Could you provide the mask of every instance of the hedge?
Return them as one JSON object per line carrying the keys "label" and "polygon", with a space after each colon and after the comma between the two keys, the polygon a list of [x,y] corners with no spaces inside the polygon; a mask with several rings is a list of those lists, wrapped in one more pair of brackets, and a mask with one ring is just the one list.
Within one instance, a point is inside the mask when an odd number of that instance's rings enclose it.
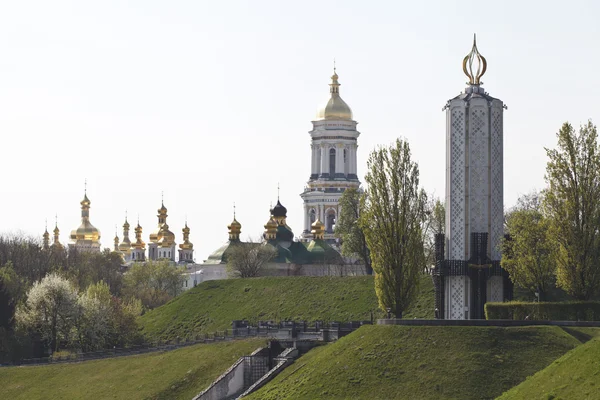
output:
{"label": "hedge", "polygon": [[580,301],[558,302],[514,302],[498,303],[485,303],[485,310],[486,319],[491,320],[495,319],[522,320],[528,319],[533,320],[574,321],[600,321],[600,301]]}

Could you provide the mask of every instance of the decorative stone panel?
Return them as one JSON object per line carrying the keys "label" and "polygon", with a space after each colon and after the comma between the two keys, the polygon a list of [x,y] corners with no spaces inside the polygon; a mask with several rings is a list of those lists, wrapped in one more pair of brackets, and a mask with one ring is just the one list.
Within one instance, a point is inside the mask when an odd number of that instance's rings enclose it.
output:
{"label": "decorative stone panel", "polygon": [[450,259],[462,260],[465,256],[465,150],[466,146],[465,139],[465,117],[463,109],[456,107],[451,112],[450,175],[450,183],[449,202],[450,207],[449,256]]}

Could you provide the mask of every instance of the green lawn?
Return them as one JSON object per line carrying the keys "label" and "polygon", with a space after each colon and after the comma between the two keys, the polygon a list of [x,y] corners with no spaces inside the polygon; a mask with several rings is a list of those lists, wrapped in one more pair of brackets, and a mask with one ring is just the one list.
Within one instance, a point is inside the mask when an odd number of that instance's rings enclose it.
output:
{"label": "green lawn", "polygon": [[0,368],[0,398],[13,400],[21,399],[190,399],[203,390],[236,361],[239,357],[249,354],[257,348],[265,345],[265,339],[252,339],[248,340],[195,345],[168,352],[154,353],[69,364]]}
{"label": "green lawn", "polygon": [[[246,319],[254,323],[258,320],[305,320],[312,322],[317,320],[332,321],[370,320],[372,311],[375,318],[381,318],[384,314],[379,310],[372,275],[359,277],[269,277],[207,281],[179,296],[168,303],[143,315],[139,320],[143,334],[149,338],[170,339],[188,337],[200,333],[207,333],[230,328],[232,320]],[[423,276],[420,282],[420,291],[412,307],[405,314],[405,318],[434,318],[434,293],[430,276]]]}
{"label": "green lawn", "polygon": [[561,357],[546,368],[540,371],[503,395],[498,399],[507,400],[519,399],[526,400],[557,400],[561,399],[566,400],[574,399],[581,400],[595,400],[600,399],[600,336],[597,329],[596,333],[591,333],[592,339]]}
{"label": "green lawn", "polygon": [[433,327],[363,326],[358,330],[334,343],[314,349],[300,358],[263,388],[252,395],[249,399],[440,399],[492,399],[523,381],[527,377],[549,365],[556,359],[581,343],[559,327]]}

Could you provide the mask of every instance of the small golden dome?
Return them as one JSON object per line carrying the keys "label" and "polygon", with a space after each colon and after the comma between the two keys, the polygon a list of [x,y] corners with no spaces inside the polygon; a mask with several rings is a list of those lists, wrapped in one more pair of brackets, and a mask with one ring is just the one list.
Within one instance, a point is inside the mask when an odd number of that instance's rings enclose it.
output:
{"label": "small golden dome", "polygon": [[318,110],[316,116],[316,120],[353,120],[353,116],[351,108],[347,104],[339,95],[339,87],[338,76],[334,68],[334,74],[331,78],[332,80],[330,84],[330,98]]}
{"label": "small golden dome", "polygon": [[313,234],[314,239],[323,239],[324,237],[324,224],[318,219],[311,225],[312,231],[311,229],[311,234]]}

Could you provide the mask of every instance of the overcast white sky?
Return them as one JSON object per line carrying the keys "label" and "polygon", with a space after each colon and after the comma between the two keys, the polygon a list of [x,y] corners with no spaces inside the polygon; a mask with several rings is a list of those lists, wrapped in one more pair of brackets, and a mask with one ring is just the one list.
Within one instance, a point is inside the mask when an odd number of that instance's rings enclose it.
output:
{"label": "overcast white sky", "polygon": [[505,206],[512,206],[519,194],[544,186],[545,146],[555,146],[555,133],[567,119],[577,126],[590,118],[600,122],[599,5],[592,1],[385,1],[101,1],[3,1],[0,8],[0,156],[3,169],[0,196],[3,213],[0,231],[42,235],[46,217],[51,228],[57,212],[63,243],[79,224],[79,204],[87,177],[92,223],[101,230],[103,246],[111,246],[116,224],[122,225],[126,208],[133,224],[139,214],[145,241],[156,225],[162,190],[169,213],[168,223],[181,242],[181,229],[187,215],[198,262],[226,240],[234,200],[244,236],[259,237],[269,216],[269,204],[276,201],[278,181],[281,186],[281,201],[288,209],[288,223],[297,235],[303,229],[301,193],[310,172],[309,132],[317,106],[327,98],[333,58],[337,60],[343,99],[350,105],[359,124],[359,177],[364,175],[368,152],[379,144],[390,144],[398,135],[408,139],[420,168],[423,187],[440,195],[444,192],[445,116],[441,107],[465,87],[460,61],[470,50],[473,32],[477,32],[479,49],[489,62],[484,87],[493,96],[505,101]]}

